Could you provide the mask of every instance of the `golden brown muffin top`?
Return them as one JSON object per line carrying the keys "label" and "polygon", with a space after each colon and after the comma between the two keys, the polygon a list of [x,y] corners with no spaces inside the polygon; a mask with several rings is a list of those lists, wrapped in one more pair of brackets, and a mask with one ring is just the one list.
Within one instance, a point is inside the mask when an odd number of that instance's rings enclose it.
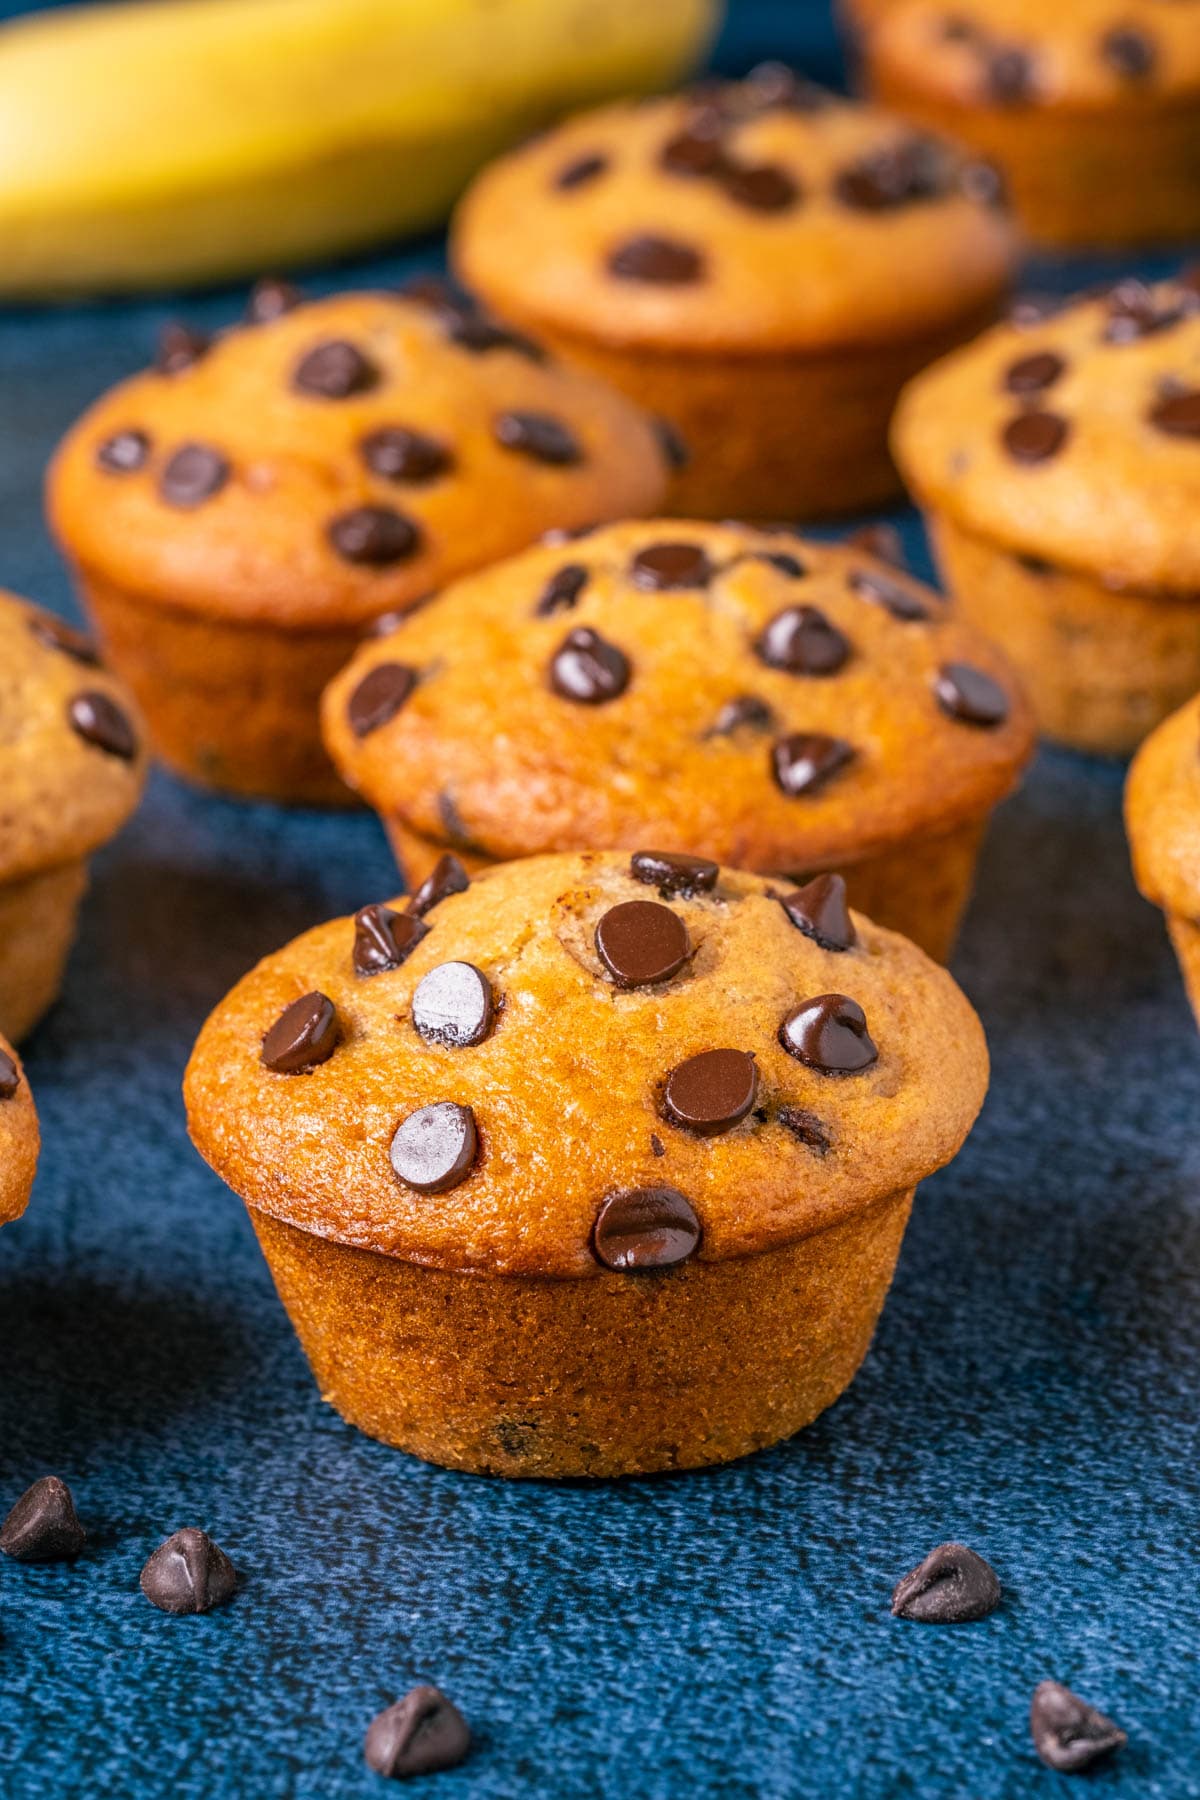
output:
{"label": "golden brown muffin top", "polygon": [[1008,549],[1093,575],[1110,587],[1192,593],[1200,590],[1200,281],[1192,276],[1148,288],[1135,281],[1122,282],[1107,295],[1079,300],[1054,313],[996,327],[915,378],[901,398],[893,429],[893,450],[916,499]]}
{"label": "golden brown muffin top", "polygon": [[53,525],[73,561],[144,597],[201,613],[301,628],[346,627],[410,605],[436,585],[524,546],[546,529],[654,510],[666,487],[669,458],[653,421],[602,383],[552,360],[527,338],[505,330],[441,284],[427,281],[401,294],[357,293],[293,307],[204,344],[179,333],[165,338],[159,367],[112,389],[71,429],[52,467],[49,496]]}
{"label": "golden brown muffin top", "polygon": [[24,1213],[33,1181],[39,1152],[39,1128],[34,1102],[17,1052],[0,1036],[0,1225],[10,1222]]}
{"label": "golden brown muffin top", "polygon": [[135,709],[123,687],[101,667],[91,641],[64,621],[0,590],[0,880],[15,880],[87,855],[115,834],[136,805],[145,779],[146,759]]}
{"label": "golden brown muffin top", "polygon": [[461,203],[452,234],[456,267],[502,311],[622,347],[744,354],[888,343],[927,332],[993,301],[1006,284],[1015,249],[994,173],[943,142],[887,114],[834,97],[770,66],[748,82],[716,84],[647,103],[623,103],[581,115],[487,167]]}
{"label": "golden brown muffin top", "polygon": [[463,886],[462,868],[419,892],[416,913],[397,900],[311,930],[246,975],[204,1026],[184,1079],[190,1129],[199,1151],[248,1204],[316,1234],[440,1269],[565,1276],[663,1266],[693,1252],[713,1261],[797,1240],[916,1182],[956,1154],[984,1099],[989,1065],[981,1025],[951,978],[906,940],[846,912],[841,882],[829,876],[800,894],[708,864],[585,852],[493,867]]}
{"label": "golden brown muffin top", "polygon": [[1002,653],[954,618],[932,591],[860,549],[739,525],[657,520],[607,527],[567,544],[546,544],[455,585],[387,637],[364,644],[325,694],[322,728],[341,774],[378,809],[427,838],[499,860],[551,849],[659,846],[702,850],[724,863],[770,871],[833,865],[982,814],[1012,786],[1034,740],[1030,713]]}
{"label": "golden brown muffin top", "polygon": [[1136,879],[1141,892],[1160,908],[1200,922],[1200,696],[1186,704],[1157,727],[1144,742],[1131,765],[1126,794],[1126,817]]}

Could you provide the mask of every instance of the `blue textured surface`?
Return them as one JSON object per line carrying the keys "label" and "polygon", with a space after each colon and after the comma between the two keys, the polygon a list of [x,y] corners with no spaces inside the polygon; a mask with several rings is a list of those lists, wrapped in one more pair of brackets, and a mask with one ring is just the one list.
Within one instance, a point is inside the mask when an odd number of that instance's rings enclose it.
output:
{"label": "blue textured surface", "polygon": [[[1045,1675],[1064,1678],[1126,1725],[1131,1748],[1092,1780],[1097,1792],[1155,1800],[1200,1795],[1195,1586],[1200,1308],[1200,1055],[1159,921],[1132,893],[1119,819],[1120,770],[1049,753],[996,823],[957,971],[985,1017],[994,1052],[994,1091],[960,1162],[922,1190],[877,1344],[849,1395],[801,1439],[726,1471],[609,1486],[510,1486],[436,1471],[363,1439],[319,1403],[239,1206],[189,1150],[177,1090],[183,1061],[205,1012],[254,959],[310,924],[392,890],[393,870],[376,822],[223,804],[157,777],[137,821],[99,862],[64,1000],[28,1048],[46,1139],[29,1216],[0,1237],[0,1502],[51,1469],[70,1480],[93,1540],[77,1567],[0,1570],[0,1796],[305,1796],[320,1800],[380,1790],[359,1759],[369,1715],[420,1677],[443,1683],[479,1733],[472,1761],[435,1781],[438,1795],[782,1800],[784,1796],[998,1800],[1070,1790],[1034,1760],[1025,1728],[1029,1690]],[[144,361],[164,305],[0,315],[0,582],[68,608],[67,584],[39,525],[39,472],[56,438],[93,394]],[[891,1582],[944,1536],[962,1536],[994,1560],[1009,1592],[989,1622],[941,1631],[889,1620]],[[208,1526],[246,1575],[236,1603],[204,1620],[155,1613],[136,1591],[141,1561],[165,1533],[192,1522]],[[769,50],[833,55],[821,7],[741,5],[723,50],[731,67]],[[188,306],[201,324],[233,316],[237,295]]]}

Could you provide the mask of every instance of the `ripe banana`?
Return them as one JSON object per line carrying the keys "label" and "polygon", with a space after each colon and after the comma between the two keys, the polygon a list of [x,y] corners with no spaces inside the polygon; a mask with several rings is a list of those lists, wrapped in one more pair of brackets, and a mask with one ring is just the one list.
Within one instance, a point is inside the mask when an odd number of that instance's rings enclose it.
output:
{"label": "ripe banana", "polygon": [[42,14],[0,28],[0,296],[24,297],[126,290],[233,277],[352,249],[436,223],[480,164],[507,144],[571,108],[622,93],[647,92],[681,77],[702,55],[716,22],[719,0],[139,0],[133,3]]}

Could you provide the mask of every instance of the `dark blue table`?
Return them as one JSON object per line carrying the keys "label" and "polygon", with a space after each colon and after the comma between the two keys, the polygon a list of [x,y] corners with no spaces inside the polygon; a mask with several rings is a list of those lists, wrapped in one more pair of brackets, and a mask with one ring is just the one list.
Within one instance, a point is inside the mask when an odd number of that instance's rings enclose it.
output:
{"label": "dark blue table", "polygon": [[[507,1485],[433,1470],[360,1437],[319,1401],[237,1202],[190,1151],[177,1092],[183,1062],[205,1012],[255,959],[306,926],[393,890],[393,867],[375,820],[248,808],[192,793],[160,775],[125,836],[100,860],[64,1000],[28,1047],[46,1145],[28,1218],[0,1236],[0,1506],[47,1470],[71,1481],[93,1542],[76,1567],[0,1570],[0,1795],[6,1800],[104,1796],[338,1797],[372,1791],[359,1751],[369,1715],[421,1677],[444,1684],[478,1730],[474,1758],[436,1783],[440,1796],[884,1800],[903,1795],[992,1800],[1070,1790],[1034,1760],[1025,1728],[1029,1690],[1048,1674],[1067,1680],[1126,1725],[1131,1747],[1093,1780],[1097,1792],[1156,1800],[1198,1796],[1197,1393],[1200,1386],[1200,1052],[1158,919],[1133,894],[1119,819],[1120,769],[1049,752],[996,822],[956,971],[983,1013],[995,1055],[993,1095],[961,1160],[922,1191],[877,1342],[849,1395],[800,1439],[725,1471],[612,1485]],[[87,399],[144,361],[167,305],[0,315],[0,582],[66,609],[69,588],[39,522],[39,477],[50,448]],[[991,1621],[954,1630],[901,1625],[887,1616],[891,1582],[939,1539],[960,1535],[995,1561],[1008,1595]],[[141,1561],[168,1531],[192,1522],[210,1528],[246,1576],[231,1608],[202,1619],[165,1618],[136,1591]],[[834,44],[822,6],[738,5],[721,53],[730,68],[773,50],[828,67]],[[187,307],[201,325],[232,318],[241,297],[227,292]],[[352,270],[353,280],[395,278],[411,257]]]}

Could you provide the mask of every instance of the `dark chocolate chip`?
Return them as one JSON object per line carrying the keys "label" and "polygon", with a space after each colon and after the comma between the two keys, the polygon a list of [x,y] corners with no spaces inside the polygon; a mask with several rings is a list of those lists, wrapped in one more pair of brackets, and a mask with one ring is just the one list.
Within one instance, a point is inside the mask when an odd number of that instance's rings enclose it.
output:
{"label": "dark chocolate chip", "polygon": [[400,968],[431,928],[412,912],[400,913],[382,904],[371,904],[359,910],[354,916],[355,936],[352,961],[355,973],[363,978]]}
{"label": "dark chocolate chip", "polygon": [[827,1129],[816,1115],[806,1109],[790,1105],[780,1105],[777,1115],[778,1122],[802,1143],[820,1155],[826,1154],[831,1146],[831,1140]]}
{"label": "dark chocolate chip", "polygon": [[1165,395],[1155,406],[1149,416],[1152,424],[1165,434],[1190,438],[1200,438],[1200,390],[1186,390]]}
{"label": "dark chocolate chip", "polygon": [[1044,1764],[1060,1772],[1073,1773],[1086,1769],[1103,1757],[1125,1746],[1128,1736],[1115,1722],[1098,1711],[1057,1681],[1044,1680],[1034,1690],[1030,1711],[1030,1728],[1035,1750]]}
{"label": "dark chocolate chip", "polygon": [[470,1173],[478,1154],[478,1135],[474,1115],[470,1107],[451,1102],[439,1102],[419,1108],[404,1119],[393,1136],[390,1153],[392,1168],[402,1183],[420,1193],[441,1194],[460,1184]]}
{"label": "dark chocolate chip", "polygon": [[827,952],[846,952],[855,945],[857,936],[847,905],[845,881],[838,873],[827,873],[818,875],[804,885],[778,896],[779,901],[792,924]]}
{"label": "dark chocolate chip", "polygon": [[643,234],[626,240],[612,250],[608,259],[608,271],[618,279],[657,285],[687,285],[699,281],[706,270],[703,255],[689,244],[657,235]]}
{"label": "dark chocolate chip", "polygon": [[651,421],[666,463],[669,469],[677,472],[687,467],[691,459],[688,445],[676,427],[668,420],[660,416],[654,416]]}
{"label": "dark chocolate chip", "polygon": [[573,466],[583,461],[583,453],[577,438],[565,423],[552,415],[536,411],[514,410],[497,415],[493,423],[493,432],[497,442],[504,447],[538,462],[554,466]]}
{"label": "dark chocolate chip", "polygon": [[162,1611],[177,1615],[202,1614],[229,1601],[237,1589],[237,1574],[231,1561],[204,1531],[185,1527],[167,1538],[146,1562],[140,1577],[141,1590],[147,1599]]}
{"label": "dark chocolate chip", "polygon": [[187,443],[178,448],[168,459],[160,474],[158,492],[164,502],[180,509],[195,508],[212,498],[226,485],[232,473],[229,461],[220,451],[202,443]]}
{"label": "dark chocolate chip", "polygon": [[138,741],[132,725],[125,711],[105,693],[98,691],[83,691],[74,696],[68,704],[67,715],[71,727],[81,739],[109,755],[125,761],[134,761],[138,753]]}
{"label": "dark chocolate chip", "polygon": [[373,1719],[366,1733],[363,1756],[372,1771],[385,1778],[404,1779],[453,1768],[463,1761],[471,1749],[471,1731],[459,1711],[435,1686],[418,1686]]}
{"label": "dark chocolate chip", "polygon": [[836,674],[850,657],[851,647],[847,639],[818,608],[806,605],[785,608],[770,619],[755,643],[755,652],[767,666],[794,674],[818,677]]}
{"label": "dark chocolate chip", "polygon": [[943,665],[939,670],[934,685],[935,696],[942,710],[950,717],[961,722],[985,728],[997,727],[1005,722],[1009,715],[1009,701],[1005,690],[990,676],[966,663],[954,662]]}
{"label": "dark chocolate chip", "polygon": [[1018,564],[1026,573],[1041,579],[1049,577],[1056,572],[1054,564],[1043,558],[1029,553],[1020,552],[1015,554],[1015,559]]}
{"label": "dark chocolate chip", "polygon": [[6,1101],[14,1097],[20,1086],[20,1072],[14,1057],[4,1050],[0,1050],[0,1101]]}
{"label": "dark chocolate chip", "polygon": [[719,874],[719,865],[713,860],[687,854],[644,850],[633,853],[629,870],[634,879],[657,887],[661,895],[677,894],[689,897],[699,892],[709,893],[715,889]]}
{"label": "dark chocolate chip", "polygon": [[789,579],[801,579],[807,574],[807,568],[797,557],[783,552],[756,552],[748,559],[763,562],[774,568]]}
{"label": "dark chocolate chip", "polygon": [[421,541],[420,529],[413,521],[393,508],[377,505],[364,505],[346,511],[331,519],[326,529],[329,541],[338,555],[349,563],[373,567],[386,567],[408,559],[418,551]]}
{"label": "dark chocolate chip", "polygon": [[1141,281],[1130,279],[1118,283],[1108,297],[1109,315],[1103,335],[1105,343],[1122,344],[1138,342],[1172,326],[1183,316],[1184,309],[1177,305],[1162,305],[1153,290]]}
{"label": "dark chocolate chip", "polygon": [[1122,77],[1132,81],[1142,81],[1153,73],[1157,60],[1157,47],[1147,33],[1133,26],[1114,26],[1103,35],[1100,44],[1100,51],[1104,61]]}
{"label": "dark chocolate chip", "polygon": [[315,991],[300,997],[287,1006],[262,1038],[260,1061],[271,1072],[288,1075],[307,1073],[333,1056],[340,1038],[340,1023],[334,1003],[323,993]]}
{"label": "dark chocolate chip", "polygon": [[301,304],[303,296],[298,288],[285,280],[274,277],[264,277],[255,283],[250,293],[245,312],[246,324],[259,325],[269,323],[283,316]]}
{"label": "dark chocolate chip", "polygon": [[65,654],[81,665],[91,667],[97,666],[100,660],[97,650],[90,638],[54,614],[37,612],[31,614],[28,621],[30,632],[44,647]]}
{"label": "dark chocolate chip", "polygon": [[979,1620],[993,1612],[1001,1600],[1001,1584],[992,1567],[974,1551],[960,1543],[948,1542],[938,1546],[897,1583],[892,1595],[891,1612],[896,1617],[923,1623],[944,1624]]}
{"label": "dark chocolate chip", "polygon": [[694,116],[683,129],[672,136],[663,146],[659,156],[659,165],[670,173],[688,177],[709,178],[725,170],[727,165],[724,138],[728,123],[719,112],[711,108],[706,108]]}
{"label": "dark chocolate chip", "polygon": [[796,180],[783,168],[773,164],[747,165],[731,164],[722,170],[719,177],[721,188],[730,199],[747,210],[772,214],[788,211],[795,206],[801,197],[801,189]]}
{"label": "dark chocolate chip", "polygon": [[298,393],[329,400],[340,400],[372,390],[380,381],[380,370],[357,346],[347,340],[329,340],[312,347],[300,360],[293,371],[292,386]]}
{"label": "dark chocolate chip", "polygon": [[428,1043],[458,1048],[476,1045],[488,1036],[492,1024],[494,1005],[491,984],[478,968],[469,962],[451,961],[436,966],[419,983],[413,995],[411,1010],[412,1022],[419,1035]]}
{"label": "dark chocolate chip", "polygon": [[986,60],[984,72],[986,94],[991,101],[1002,106],[1017,106],[1027,103],[1033,98],[1035,85],[1033,59],[1026,51],[1015,47],[1000,47],[991,51]]}
{"label": "dark chocolate chip", "polygon": [[834,179],[834,193],[842,204],[855,210],[881,212],[935,199],[944,194],[947,188],[948,164],[944,148],[937,140],[917,135],[873,150],[839,172]]}
{"label": "dark chocolate chip", "polygon": [[441,902],[454,894],[466,891],[469,886],[469,876],[459,858],[450,853],[443,853],[430,873],[410,898],[407,911],[414,916],[423,917]]}
{"label": "dark chocolate chip", "polygon": [[583,704],[593,705],[605,703],[621,695],[628,686],[631,676],[631,665],[622,651],[589,628],[577,628],[568,634],[553,656],[550,665],[550,680],[554,691],[562,697]]}
{"label": "dark chocolate chip", "polygon": [[495,350],[508,350],[534,363],[545,363],[548,354],[539,343],[524,334],[502,325],[482,313],[475,313],[447,321],[447,331],[452,342],[474,355],[486,354]]}
{"label": "dark chocolate chip", "polygon": [[608,155],[597,152],[578,156],[563,166],[556,175],[553,184],[558,190],[569,191],[592,183],[607,171],[610,165]]}
{"label": "dark chocolate chip", "polygon": [[669,1074],[664,1095],[664,1108],[667,1116],[676,1124],[704,1137],[720,1135],[733,1128],[752,1111],[757,1097],[758,1077],[754,1057],[738,1049],[721,1048],[698,1053],[677,1066]]}
{"label": "dark chocolate chip", "polygon": [[171,323],[162,328],[157,349],[155,365],[159,372],[168,375],[176,375],[193,366],[207,355],[212,348],[213,340],[210,334],[194,330],[178,323]]}
{"label": "dark chocolate chip", "polygon": [[375,665],[352,691],[347,707],[347,720],[355,737],[361,739],[390,722],[407,702],[418,683],[418,672],[409,666],[394,661]]}
{"label": "dark chocolate chip", "polygon": [[709,584],[715,572],[704,549],[698,544],[679,541],[652,544],[639,551],[630,564],[630,578],[635,586],[645,591],[664,591],[676,589],[703,588]]}
{"label": "dark chocolate chip", "polygon": [[666,1152],[666,1148],[658,1134],[652,1132],[650,1135],[650,1143],[652,1154],[657,1158],[661,1158],[665,1156]]}
{"label": "dark chocolate chip", "polygon": [[604,913],[595,928],[595,944],[599,957],[619,988],[636,988],[666,981],[678,973],[692,953],[691,941],[683,920],[667,906],[651,901],[636,900],[619,904]]}
{"label": "dark chocolate chip", "polygon": [[1007,368],[1004,378],[1004,388],[1010,393],[1022,396],[1039,393],[1047,389],[1060,379],[1066,368],[1065,360],[1059,355],[1049,350],[1030,354],[1017,360]]}
{"label": "dark chocolate chip", "polygon": [[622,1272],[659,1270],[679,1264],[694,1254],[700,1244],[701,1226],[694,1209],[685,1195],[671,1187],[646,1187],[614,1193],[603,1202],[593,1229],[594,1254],[603,1267]]}
{"label": "dark chocolate chip", "polygon": [[1006,424],[1002,434],[1005,447],[1012,458],[1018,462],[1036,464],[1054,457],[1062,448],[1069,434],[1069,422],[1059,415],[1046,411],[1032,410],[1018,414]]}
{"label": "dark chocolate chip", "polygon": [[589,577],[589,568],[580,564],[567,564],[557,570],[546,583],[535,608],[535,616],[544,617],[571,610],[575,607],[587,584]]}
{"label": "dark chocolate chip", "polygon": [[730,700],[722,706],[709,732],[708,736],[729,736],[743,729],[760,732],[772,729],[774,724],[774,714],[767,703],[755,695],[740,695]]}
{"label": "dark chocolate chip", "polygon": [[134,428],[127,428],[112,435],[99,444],[96,451],[96,463],[107,472],[117,474],[132,474],[143,468],[150,455],[151,441],[147,432]]}
{"label": "dark chocolate chip", "polygon": [[777,740],[771,751],[771,766],[775,782],[788,798],[815,794],[852,762],[857,754],[852,746],[844,740],[817,733],[796,733]]}
{"label": "dark chocolate chip", "polygon": [[398,426],[380,428],[361,440],[360,452],[367,468],[374,474],[387,481],[420,485],[443,475],[454,466],[454,458],[450,448],[438,439],[422,432]]}
{"label": "dark chocolate chip", "polygon": [[851,590],[872,603],[883,606],[890,614],[901,622],[914,623],[927,621],[930,616],[929,608],[908,588],[881,570],[854,570],[847,580]]}
{"label": "dark chocolate chip", "polygon": [[21,1562],[46,1563],[74,1560],[82,1551],[86,1542],[86,1534],[77,1514],[69,1488],[60,1478],[48,1476],[38,1480],[19,1498],[0,1526],[0,1552]]}
{"label": "dark chocolate chip", "polygon": [[784,1049],[806,1065],[823,1073],[839,1075],[862,1072],[877,1061],[878,1051],[869,1034],[863,1009],[855,1000],[841,994],[827,994],[802,1001],[784,1020],[780,1028],[779,1039]]}

